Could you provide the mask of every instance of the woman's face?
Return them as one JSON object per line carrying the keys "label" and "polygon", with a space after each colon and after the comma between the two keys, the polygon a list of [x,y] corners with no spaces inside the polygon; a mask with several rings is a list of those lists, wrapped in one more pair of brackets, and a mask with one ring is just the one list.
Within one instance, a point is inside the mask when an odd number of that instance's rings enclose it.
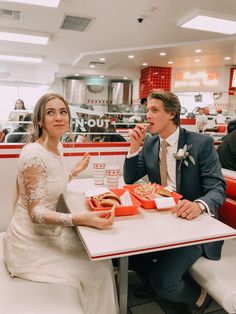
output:
{"label": "woman's face", "polygon": [[23,105],[21,101],[19,100],[18,100],[15,105],[17,111],[18,110],[22,110],[23,109]]}
{"label": "woman's face", "polygon": [[45,107],[45,111],[44,120],[42,123],[43,131],[46,130],[47,134],[49,137],[53,137],[60,138],[69,128],[69,114],[67,108],[65,104],[62,100],[58,98],[51,99],[53,100],[48,101]]}

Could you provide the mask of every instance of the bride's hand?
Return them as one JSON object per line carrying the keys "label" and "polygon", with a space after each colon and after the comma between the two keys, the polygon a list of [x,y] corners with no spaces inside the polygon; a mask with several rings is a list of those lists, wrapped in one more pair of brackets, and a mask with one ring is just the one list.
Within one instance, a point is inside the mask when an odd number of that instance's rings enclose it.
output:
{"label": "bride's hand", "polygon": [[110,228],[113,224],[115,216],[114,211],[115,210],[106,210],[102,211],[96,211],[80,214],[76,217],[74,219],[74,224],[77,225],[82,225],[92,227],[99,229],[105,229]]}
{"label": "bride's hand", "polygon": [[85,153],[82,158],[78,161],[72,171],[73,176],[76,176],[81,172],[87,168],[90,160],[90,156],[89,153]]}

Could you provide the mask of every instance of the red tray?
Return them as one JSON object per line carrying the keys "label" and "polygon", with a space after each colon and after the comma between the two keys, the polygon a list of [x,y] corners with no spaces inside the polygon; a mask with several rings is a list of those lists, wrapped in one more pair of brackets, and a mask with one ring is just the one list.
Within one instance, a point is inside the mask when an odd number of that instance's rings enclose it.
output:
{"label": "red tray", "polygon": [[[146,209],[153,209],[157,208],[154,200],[150,200],[143,198],[140,196],[134,193],[134,189],[142,184],[135,184],[133,185],[128,185],[124,186],[124,188],[129,190],[131,195],[132,195],[137,198],[140,202],[142,207]],[[173,197],[176,204],[178,203],[178,202],[183,196],[175,192],[171,192],[172,197]],[[154,185],[159,188],[164,188],[160,185],[156,184]],[[166,209],[162,209],[160,210],[164,210]]]}
{"label": "red tray", "polygon": [[[132,194],[130,194],[131,198],[133,204],[131,205],[125,206],[119,205],[115,207],[115,216],[122,216],[133,215],[137,213],[137,208],[142,205],[141,204],[136,197]],[[99,211],[110,210],[113,208],[111,207],[95,207],[91,201],[91,198],[88,198],[88,203],[91,209],[95,211]],[[109,190],[111,191],[115,194],[120,197],[122,195],[123,195],[126,190],[127,189],[121,188],[123,189],[113,189]]]}

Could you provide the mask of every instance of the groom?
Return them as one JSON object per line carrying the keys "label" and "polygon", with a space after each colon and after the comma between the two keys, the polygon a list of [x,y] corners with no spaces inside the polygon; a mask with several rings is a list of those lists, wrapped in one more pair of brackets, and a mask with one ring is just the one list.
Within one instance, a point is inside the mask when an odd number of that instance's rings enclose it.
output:
{"label": "groom", "polygon": [[[151,93],[148,98],[147,113],[147,119],[152,137],[147,138],[141,151],[141,145],[146,135],[146,125],[139,124],[132,130],[130,150],[124,164],[124,179],[127,184],[131,184],[147,175],[150,182],[171,186],[177,192],[183,195],[183,199],[176,206],[173,211],[179,218],[191,220],[206,212],[216,218],[218,217],[218,209],[223,203],[225,199],[225,184],[217,154],[211,137],[188,131],[180,127],[180,103],[178,97],[173,93],[161,91]],[[222,241],[190,246],[131,257],[131,263],[137,272],[144,276],[155,292],[161,297],[177,303],[184,304],[187,309],[186,313],[203,313],[209,302],[209,296],[188,276],[188,270],[202,255],[213,260],[220,260],[221,254]]]}

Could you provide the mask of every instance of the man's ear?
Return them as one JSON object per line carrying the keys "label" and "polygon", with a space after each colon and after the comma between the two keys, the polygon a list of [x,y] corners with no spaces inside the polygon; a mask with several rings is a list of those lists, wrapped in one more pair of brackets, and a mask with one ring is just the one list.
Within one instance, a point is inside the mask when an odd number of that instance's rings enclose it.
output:
{"label": "man's ear", "polygon": [[171,120],[175,120],[174,119],[176,115],[176,113],[172,112],[170,112],[170,116]]}

